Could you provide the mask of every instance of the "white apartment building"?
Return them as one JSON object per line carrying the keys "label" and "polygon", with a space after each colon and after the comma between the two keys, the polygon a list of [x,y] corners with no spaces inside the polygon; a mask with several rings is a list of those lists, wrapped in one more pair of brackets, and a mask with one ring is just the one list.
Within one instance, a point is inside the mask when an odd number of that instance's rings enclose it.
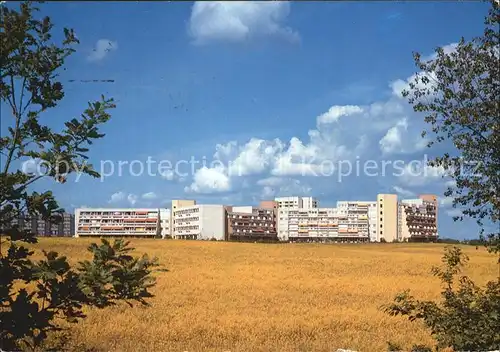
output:
{"label": "white apartment building", "polygon": [[318,208],[318,202],[315,198],[311,197],[300,197],[292,196],[290,197],[279,197],[275,198],[275,202],[276,202],[279,208],[292,208],[307,209]]}
{"label": "white apartment building", "polygon": [[92,236],[103,237],[107,236],[112,237],[116,236],[145,237],[154,237],[160,234],[163,238],[170,233],[170,210],[166,209],[128,208],[79,208],[75,210],[75,237],[83,237]]}
{"label": "white apartment building", "polygon": [[[378,242],[377,229],[377,201],[337,201],[337,207],[339,214],[346,214],[352,219],[362,215],[366,215],[368,218],[368,231],[371,242]],[[364,229],[364,225],[360,224],[360,228]]]}
{"label": "white apartment building", "polygon": [[194,205],[181,207],[173,210],[172,217],[172,237],[175,239],[188,239],[209,240],[213,238],[220,240],[225,240],[225,209],[223,205],[215,205],[201,204],[199,205]]}
{"label": "white apartment building", "polygon": [[296,209],[298,208],[279,209],[278,216],[278,238],[283,241],[360,241],[364,242],[369,240],[368,206],[361,205],[359,208],[353,209],[352,207],[330,208]]}

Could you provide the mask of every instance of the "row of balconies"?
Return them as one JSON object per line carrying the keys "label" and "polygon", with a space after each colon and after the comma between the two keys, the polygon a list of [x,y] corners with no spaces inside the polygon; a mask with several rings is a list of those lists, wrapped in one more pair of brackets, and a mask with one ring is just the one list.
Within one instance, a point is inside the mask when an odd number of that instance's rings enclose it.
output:
{"label": "row of balconies", "polygon": [[307,233],[289,233],[288,235],[289,239],[291,237],[327,237],[336,238],[334,237],[340,238],[344,237],[359,238],[364,238],[368,237],[368,234],[351,234],[345,233],[347,234],[342,234],[334,233],[336,234],[326,233],[319,233],[315,234]]}
{"label": "row of balconies", "polygon": [[232,227],[242,227],[257,226],[270,227],[274,227],[274,224],[272,223],[238,223],[236,222],[231,224]]}

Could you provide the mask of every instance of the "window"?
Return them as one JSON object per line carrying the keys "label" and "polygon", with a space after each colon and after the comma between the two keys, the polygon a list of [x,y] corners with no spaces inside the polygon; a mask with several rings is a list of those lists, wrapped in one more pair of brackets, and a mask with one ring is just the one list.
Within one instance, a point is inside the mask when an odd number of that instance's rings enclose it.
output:
{"label": "window", "polygon": [[380,211],[380,215],[383,215],[383,213],[384,212]]}
{"label": "window", "polygon": [[381,224],[380,227],[381,228],[384,226]]}
{"label": "window", "polygon": [[383,204],[380,204],[380,208],[383,208]]}
{"label": "window", "polygon": [[380,231],[381,236],[383,233],[383,231]]}

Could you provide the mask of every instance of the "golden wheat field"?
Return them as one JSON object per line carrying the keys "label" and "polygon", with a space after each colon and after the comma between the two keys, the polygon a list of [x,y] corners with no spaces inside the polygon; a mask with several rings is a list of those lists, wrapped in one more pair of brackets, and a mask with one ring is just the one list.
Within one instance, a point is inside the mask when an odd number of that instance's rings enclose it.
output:
{"label": "golden wheat field", "polygon": [[[102,310],[86,310],[88,318],[71,326],[68,344],[70,350],[91,349],[103,351],[334,351],[338,348],[347,348],[359,351],[385,351],[388,340],[409,348],[414,343],[432,343],[431,336],[417,323],[411,323],[402,318],[390,317],[379,310],[380,305],[390,302],[396,292],[409,288],[418,297],[428,299],[439,298],[440,283],[428,274],[432,266],[439,264],[444,246],[433,244],[258,244],[136,239],[131,241],[137,253],[146,252],[159,258],[160,262],[169,272],[156,272],[157,284],[154,288],[150,307],[120,305]],[[480,282],[496,277],[495,259],[484,248],[462,247],[471,258],[467,273]],[[92,241],[84,239],[56,239],[42,238],[36,248],[55,250],[75,261],[89,257],[85,247]]]}

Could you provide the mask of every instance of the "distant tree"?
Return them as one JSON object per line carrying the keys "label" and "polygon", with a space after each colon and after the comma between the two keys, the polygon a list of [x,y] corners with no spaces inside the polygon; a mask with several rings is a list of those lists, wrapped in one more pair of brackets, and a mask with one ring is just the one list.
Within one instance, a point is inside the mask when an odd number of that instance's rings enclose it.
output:
{"label": "distant tree", "polygon": [[439,238],[437,241],[437,243],[441,243],[454,244],[460,244],[461,242],[460,240],[448,238]]}
{"label": "distant tree", "polygon": [[[407,97],[416,112],[426,113],[425,121],[430,125],[434,138],[430,140],[429,146],[451,139],[459,154],[446,153],[432,160],[429,165],[443,168],[454,180],[457,184],[448,188],[444,195],[454,197],[453,206],[465,207],[461,216],[457,216],[454,220],[461,220],[466,216],[474,218],[482,228],[481,236],[490,251],[499,254],[500,265],[500,87],[500,34],[499,30],[500,20],[499,1],[490,0],[491,6],[485,21],[484,35],[467,41],[463,37],[453,51],[445,52],[443,48],[436,48],[436,57],[431,60],[424,60],[419,53],[414,53],[415,62],[421,73],[417,74],[409,89],[402,92],[403,96]],[[494,225],[492,231],[485,231],[484,220],[490,220]],[[424,131],[423,136],[427,135],[430,131]]]}
{"label": "distant tree", "polygon": [[[92,244],[89,248],[93,255],[93,260],[81,262],[78,267],[72,268],[64,257],[54,252],[43,252],[45,258],[35,262],[30,258],[34,252],[24,243],[37,243],[36,237],[12,223],[22,214],[54,221],[59,219],[62,212],[50,191],[39,193],[30,191],[28,187],[43,177],[62,183],[66,182],[68,175],[78,171],[94,177],[100,176],[86,161],[89,144],[104,136],[98,128],[110,118],[108,110],[115,107],[113,100],[102,97],[100,101],[92,102],[79,118],[70,119],[58,133],[42,121],[49,109],[55,107],[64,96],[63,85],[58,79],[58,71],[63,68],[65,60],[74,50],[71,45],[79,43],[72,29],[65,29],[62,44],[55,44],[52,40],[52,22],[48,16],[40,20],[34,17],[38,9],[30,2],[22,2],[18,12],[0,4],[0,100],[9,108],[12,115],[11,125],[0,138],[1,167],[0,180],[0,350],[34,349],[42,344],[50,331],[58,330],[57,318],[64,318],[72,323],[83,316],[82,305],[105,307],[120,301],[134,300],[146,304],[145,298],[152,296],[148,290],[155,282],[150,272],[157,263],[146,256],[135,258],[129,255],[131,249],[126,241],[118,240],[111,244],[103,239],[101,245]],[[46,166],[42,173],[28,173],[20,171],[20,165],[27,157],[43,162]],[[7,110],[2,109],[2,124],[8,119]]]}
{"label": "distant tree", "polygon": [[160,209],[158,209],[157,222],[156,233],[155,238],[162,238],[162,231],[161,222]]}
{"label": "distant tree", "polygon": [[469,245],[478,246],[484,244],[482,243],[484,242],[479,239],[473,239],[471,240],[466,240],[466,243]]}

